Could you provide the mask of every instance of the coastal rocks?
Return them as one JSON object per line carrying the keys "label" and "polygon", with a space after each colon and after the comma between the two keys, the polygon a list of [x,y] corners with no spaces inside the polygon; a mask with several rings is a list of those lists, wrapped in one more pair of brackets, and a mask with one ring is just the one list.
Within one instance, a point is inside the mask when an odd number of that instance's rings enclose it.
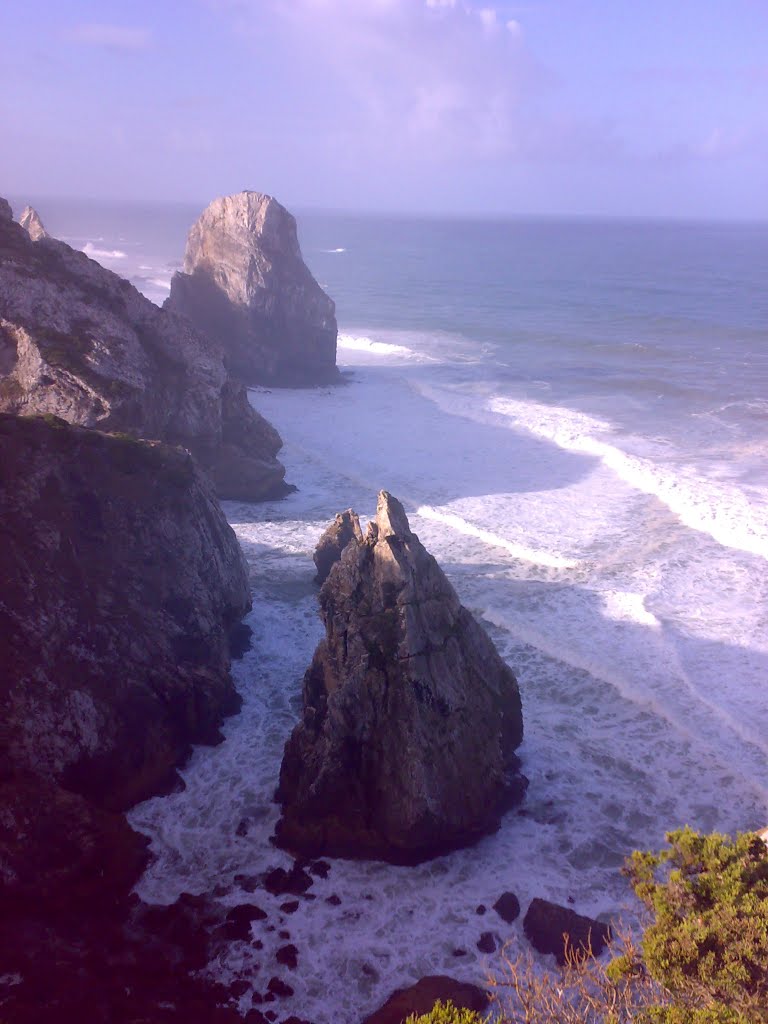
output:
{"label": "coastal rocks", "polygon": [[[62,898],[82,893],[83,883],[101,884],[97,866],[115,860],[118,882],[130,877],[145,848],[130,850],[132,832],[108,816],[175,783],[174,767],[186,757],[192,744],[217,742],[221,718],[240,707],[229,673],[228,632],[251,606],[245,564],[235,536],[225,520],[211,487],[187,451],[76,427],[52,417],[23,418],[0,413],[0,574],[3,596],[0,614],[0,775],[5,790],[4,806],[16,807],[14,826],[0,834],[0,886],[4,900],[31,887],[30,865],[54,887]],[[27,822],[22,810],[38,801],[47,815]],[[58,854],[75,835],[80,853],[62,861]]]}
{"label": "coastal rocks", "polygon": [[465,608],[435,561],[411,531],[404,510],[396,499],[383,490],[379,496],[376,517],[362,540],[354,533],[320,591],[321,612],[327,631],[304,678],[303,717],[286,744],[277,796],[283,812],[276,831],[279,844],[301,853],[377,858],[411,864],[468,843],[497,828],[502,813],[523,796],[526,783],[513,752],[522,740],[522,713],[516,679],[485,633]]}
{"label": "coastal rocks", "polygon": [[337,327],[334,302],[323,292],[304,263],[300,251],[294,217],[273,198],[257,192],[247,191],[213,200],[189,232],[182,273],[174,275],[166,307],[187,316],[197,328],[224,346],[225,362],[231,373],[246,384],[302,385],[332,382],[337,379],[336,360]]}
{"label": "coastal rocks", "polygon": [[41,239],[50,237],[43,224],[37,212],[33,207],[26,206],[19,220],[19,224],[26,230],[32,241],[37,241]]}
{"label": "coastal rocks", "polygon": [[489,997],[487,992],[475,985],[460,982],[447,976],[435,975],[422,978],[414,985],[394,992],[382,1007],[366,1018],[363,1024],[402,1024],[410,1014],[414,1014],[418,1016],[429,1013],[437,1001],[452,1002],[457,1009],[466,1009],[481,1013],[488,1009]]}
{"label": "coastal rocks", "polygon": [[363,537],[358,518],[350,508],[336,515],[333,523],[325,530],[317,544],[313,557],[317,571],[315,579],[316,583],[323,584],[334,564],[339,560],[344,549],[350,541],[354,539],[359,543],[363,543]]}
{"label": "coastal rocks", "polygon": [[554,954],[560,967],[566,963],[568,950],[581,951],[591,950],[596,957],[603,951],[611,936],[610,925],[576,913],[572,910],[536,897],[530,905],[523,922],[525,935],[538,952],[546,954]]}
{"label": "coastal rocks", "polygon": [[516,895],[511,892],[506,892],[493,904],[493,908],[505,923],[511,923],[515,921],[520,913],[520,904]]}
{"label": "coastal rocks", "polygon": [[277,432],[252,409],[242,385],[227,377],[221,350],[214,341],[198,334],[184,318],[159,309],[125,280],[61,242],[39,234],[39,219],[31,212],[24,218],[33,235],[7,217],[0,217],[0,412],[51,414],[76,424],[184,445],[213,476],[220,497],[254,501],[285,494],[284,469],[275,456],[282,444]]}

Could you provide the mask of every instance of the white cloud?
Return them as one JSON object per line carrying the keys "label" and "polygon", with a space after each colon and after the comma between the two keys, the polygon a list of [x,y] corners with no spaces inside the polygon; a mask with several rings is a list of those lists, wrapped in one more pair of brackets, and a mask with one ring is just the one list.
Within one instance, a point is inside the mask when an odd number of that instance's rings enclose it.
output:
{"label": "white cloud", "polygon": [[483,27],[486,31],[492,31],[497,28],[498,23],[497,12],[492,8],[482,8],[477,12]]}
{"label": "white cloud", "polygon": [[135,28],[99,23],[79,24],[66,32],[66,38],[70,41],[78,44],[117,51],[130,52],[136,52],[148,49],[152,41],[151,31],[143,28]]}

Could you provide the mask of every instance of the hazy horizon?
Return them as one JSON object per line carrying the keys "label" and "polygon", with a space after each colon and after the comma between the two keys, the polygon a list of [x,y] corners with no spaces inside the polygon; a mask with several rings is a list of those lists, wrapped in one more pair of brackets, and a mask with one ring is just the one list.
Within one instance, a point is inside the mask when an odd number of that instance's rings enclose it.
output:
{"label": "hazy horizon", "polygon": [[417,216],[626,218],[757,222],[768,220],[768,6],[752,0],[724,2],[608,6],[598,0],[495,0],[194,0],[166,3],[35,0],[0,10],[0,111],[5,126],[0,195],[103,201],[175,202],[204,206],[214,197],[248,188],[274,195],[291,210]]}

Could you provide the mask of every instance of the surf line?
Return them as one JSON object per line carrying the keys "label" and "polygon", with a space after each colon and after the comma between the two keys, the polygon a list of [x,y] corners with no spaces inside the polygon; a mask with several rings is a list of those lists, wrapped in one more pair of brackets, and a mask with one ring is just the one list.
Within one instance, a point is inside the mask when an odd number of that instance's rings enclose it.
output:
{"label": "surf line", "polygon": [[425,505],[417,508],[416,514],[421,517],[442,523],[468,536],[472,536],[491,546],[504,549],[516,559],[557,569],[573,569],[579,566],[579,561],[565,558],[545,551],[540,551],[518,544],[478,527],[454,514],[440,511],[434,507]]}

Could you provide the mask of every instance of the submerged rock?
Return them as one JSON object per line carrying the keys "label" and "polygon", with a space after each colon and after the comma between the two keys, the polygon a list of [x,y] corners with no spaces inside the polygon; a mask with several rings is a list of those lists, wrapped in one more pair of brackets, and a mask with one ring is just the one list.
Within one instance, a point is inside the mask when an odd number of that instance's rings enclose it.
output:
{"label": "submerged rock", "polygon": [[[220,497],[252,501],[285,494],[284,469],[275,456],[282,444],[278,433],[250,406],[243,386],[228,377],[218,344],[196,332],[185,318],[159,309],[126,281],[60,241],[39,235],[35,242],[22,226],[0,215],[0,412],[52,414],[75,424],[183,445],[191,451],[212,476]],[[31,213],[25,220],[35,236],[39,222]]]}
{"label": "submerged rock", "polygon": [[[208,481],[187,451],[75,427],[53,417],[23,418],[0,413],[0,578],[3,582],[0,611],[0,771],[5,806],[14,817],[0,823],[0,900],[80,900],[84,891],[129,887],[143,862],[145,842],[112,814],[175,783],[175,766],[187,757],[193,743],[217,743],[222,716],[236,711],[240,702],[229,673],[228,633],[251,606],[244,558]],[[36,800],[46,811],[26,820]]]}
{"label": "submerged rock", "polygon": [[223,345],[229,371],[247,384],[264,383],[295,385],[331,382],[337,379],[336,360],[337,327],[334,302],[320,288],[302,259],[294,217],[272,197],[257,192],[247,191],[213,200],[189,232],[182,273],[175,273],[166,307],[186,315],[196,327]]}
{"label": "submerged rock", "polygon": [[609,925],[577,913],[570,909],[540,898],[535,898],[530,905],[523,922],[525,935],[537,951],[546,954],[554,954],[558,964],[562,966],[566,963],[568,949],[578,952],[590,950],[596,956],[600,955],[610,940],[611,930]]}
{"label": "submerged rock", "polygon": [[497,653],[486,633],[462,605],[444,574],[416,537],[399,502],[383,490],[379,495],[377,515],[362,539],[357,528],[320,591],[321,612],[327,631],[304,678],[303,717],[286,744],[277,796],[283,807],[276,838],[281,845],[303,853],[378,858],[408,864],[469,843],[497,828],[503,811],[521,799],[525,786],[514,751],[521,741],[523,728],[520,697],[514,674]]}

